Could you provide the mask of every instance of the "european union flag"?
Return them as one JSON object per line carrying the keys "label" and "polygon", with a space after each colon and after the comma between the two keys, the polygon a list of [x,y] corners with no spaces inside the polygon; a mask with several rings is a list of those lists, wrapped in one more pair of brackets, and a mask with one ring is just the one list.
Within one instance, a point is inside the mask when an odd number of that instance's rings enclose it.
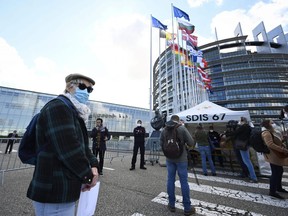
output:
{"label": "european union flag", "polygon": [[183,11],[178,8],[174,6],[173,5],[174,16],[178,18],[182,18],[183,16],[186,20],[190,21],[189,15]]}
{"label": "european union flag", "polygon": [[152,21],[152,26],[163,30],[167,30],[167,25],[162,24],[160,21],[152,16],[151,15]]}

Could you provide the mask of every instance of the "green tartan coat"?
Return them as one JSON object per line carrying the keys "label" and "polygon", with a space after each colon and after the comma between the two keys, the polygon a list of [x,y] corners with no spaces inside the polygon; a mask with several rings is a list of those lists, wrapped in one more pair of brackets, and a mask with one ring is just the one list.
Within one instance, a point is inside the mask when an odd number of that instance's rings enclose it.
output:
{"label": "green tartan coat", "polygon": [[91,167],[98,167],[98,161],[89,148],[88,141],[88,133],[84,121],[73,110],[60,100],[56,99],[49,102],[44,106],[38,119],[36,129],[37,143],[38,147],[45,145],[44,149],[38,154],[33,176],[27,192],[27,197],[35,201],[45,203],[57,203],[72,202],[79,199],[82,184],[87,183],[91,180],[93,176],[91,171]]}

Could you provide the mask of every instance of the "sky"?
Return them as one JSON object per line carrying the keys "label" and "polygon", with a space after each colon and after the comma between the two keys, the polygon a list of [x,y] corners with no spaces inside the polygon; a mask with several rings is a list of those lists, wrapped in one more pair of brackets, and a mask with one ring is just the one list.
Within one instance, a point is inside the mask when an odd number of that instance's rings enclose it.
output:
{"label": "sky", "polygon": [[267,32],[282,24],[284,32],[288,33],[288,0],[282,0],[177,0],[107,0],[103,1],[87,0],[0,0],[0,86],[8,87],[52,94],[62,94],[65,87],[65,77],[72,73],[79,73],[92,77],[96,82],[93,92],[89,95],[91,100],[144,108],[149,108],[151,63],[150,58],[151,52],[152,66],[159,55],[159,29],[150,27],[151,15],[169,27],[167,31],[172,32],[172,5],[184,11],[189,15],[191,24],[195,25],[194,35],[198,36],[198,42],[199,46],[216,40],[215,29],[219,40],[232,37],[237,24],[241,23],[243,34],[248,35],[249,41],[253,29],[263,20]]}

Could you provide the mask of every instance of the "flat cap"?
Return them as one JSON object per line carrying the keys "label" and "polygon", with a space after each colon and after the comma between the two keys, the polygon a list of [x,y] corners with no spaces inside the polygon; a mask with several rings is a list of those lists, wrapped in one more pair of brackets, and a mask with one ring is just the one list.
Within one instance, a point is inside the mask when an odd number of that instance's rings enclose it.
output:
{"label": "flat cap", "polygon": [[72,74],[68,75],[65,79],[66,83],[67,83],[73,80],[80,79],[84,79],[88,81],[94,85],[95,85],[95,81],[91,78],[81,74],[75,73],[76,74]]}

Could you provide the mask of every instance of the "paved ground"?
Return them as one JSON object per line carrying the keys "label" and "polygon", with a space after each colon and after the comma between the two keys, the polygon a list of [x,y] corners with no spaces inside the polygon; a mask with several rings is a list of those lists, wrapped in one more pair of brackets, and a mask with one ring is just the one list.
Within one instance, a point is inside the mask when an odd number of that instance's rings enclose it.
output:
{"label": "paved ground", "polygon": [[[136,170],[132,171],[129,170],[131,159],[131,154],[123,158],[114,158],[110,164],[108,159],[105,163],[104,175],[101,178],[100,192],[95,216],[134,216],[139,215],[152,216],[183,215],[183,208],[181,204],[181,191],[179,187],[175,187],[178,201],[176,214],[168,212],[166,206],[167,202],[166,185],[166,168],[159,165],[164,163],[164,159],[160,158],[158,163],[152,164],[148,161],[146,166],[148,170],[140,170],[138,160]],[[288,200],[284,201],[275,200],[267,196],[268,190],[268,179],[261,179],[259,184],[248,183],[247,180],[240,179],[233,174],[228,167],[221,170],[218,168],[216,177],[212,176],[204,176],[200,174],[201,170],[199,166],[195,168],[199,178],[200,186],[196,184],[195,178],[192,172],[189,176],[192,203],[196,206],[197,211],[197,215],[274,215],[281,216],[287,215],[288,209]],[[0,187],[0,215],[6,216],[33,215],[33,208],[30,200],[26,198],[26,191],[33,172],[33,168],[24,170],[5,173],[4,180],[4,185]],[[288,173],[284,173],[284,184],[286,189],[288,189]],[[288,199],[288,194],[283,195]],[[176,185],[179,185],[179,181],[176,181]]]}

